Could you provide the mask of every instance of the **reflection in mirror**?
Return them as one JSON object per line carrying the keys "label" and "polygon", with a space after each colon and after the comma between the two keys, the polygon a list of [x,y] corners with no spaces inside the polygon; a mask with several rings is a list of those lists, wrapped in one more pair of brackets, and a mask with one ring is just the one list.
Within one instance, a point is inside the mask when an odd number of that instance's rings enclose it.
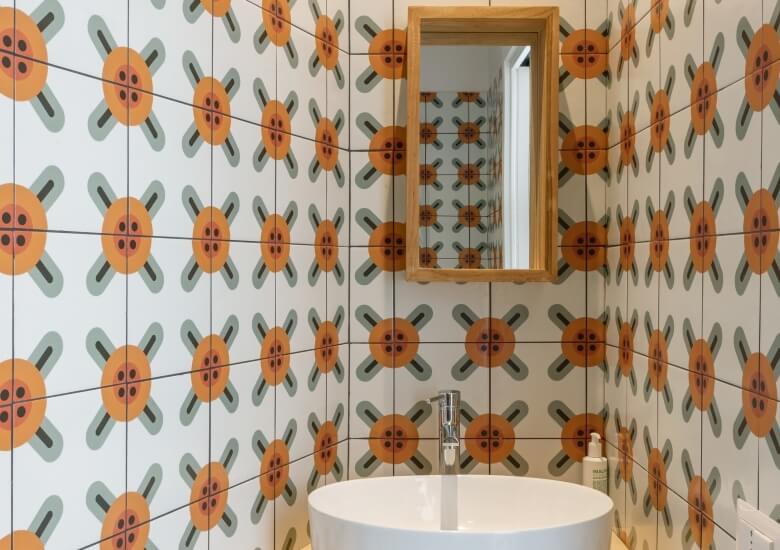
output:
{"label": "reflection in mirror", "polygon": [[531,96],[531,46],[487,45],[423,45],[420,54],[420,79],[419,222],[420,266],[429,268],[492,269],[528,269],[530,264],[531,136],[532,121]]}

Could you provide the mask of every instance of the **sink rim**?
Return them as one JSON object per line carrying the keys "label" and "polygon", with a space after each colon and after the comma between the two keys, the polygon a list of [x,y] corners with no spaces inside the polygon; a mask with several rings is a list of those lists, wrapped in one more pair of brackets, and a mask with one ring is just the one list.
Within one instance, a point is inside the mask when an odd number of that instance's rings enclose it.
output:
{"label": "sink rim", "polygon": [[[603,503],[604,507],[591,505],[583,507],[585,517],[579,518],[575,521],[559,522],[552,521],[549,525],[512,529],[476,529],[445,531],[440,529],[423,529],[398,526],[391,526],[352,519],[323,510],[322,503],[343,484],[362,485],[378,484],[387,485],[396,479],[409,481],[421,480],[425,481],[438,480],[445,476],[438,475],[382,476],[346,480],[319,487],[309,495],[308,505],[311,511],[334,520],[355,526],[379,530],[394,531],[424,535],[469,537],[504,536],[526,533],[540,533],[546,531],[577,526],[596,521],[610,514],[614,508],[614,503],[608,495],[579,484],[564,481],[522,476],[498,476],[470,474],[456,476],[460,479],[487,479],[512,483],[519,482],[530,482],[534,484],[546,484],[561,487],[581,493],[588,493],[593,498]],[[603,509],[598,513],[593,511]]]}

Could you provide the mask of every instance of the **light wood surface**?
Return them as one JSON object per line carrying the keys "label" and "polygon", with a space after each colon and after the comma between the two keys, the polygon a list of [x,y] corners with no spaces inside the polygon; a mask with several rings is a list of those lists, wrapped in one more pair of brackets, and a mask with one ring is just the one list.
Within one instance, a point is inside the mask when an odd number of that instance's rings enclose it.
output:
{"label": "light wood surface", "polygon": [[[414,6],[409,8],[407,39],[407,114],[406,225],[406,278],[413,281],[486,282],[555,282],[557,271],[557,187],[558,67],[558,7],[432,7]],[[532,117],[530,208],[530,269],[435,269],[420,267],[419,221],[419,146],[420,49],[423,44],[448,44],[505,43],[507,32],[516,36],[515,45],[533,44],[532,83]]]}

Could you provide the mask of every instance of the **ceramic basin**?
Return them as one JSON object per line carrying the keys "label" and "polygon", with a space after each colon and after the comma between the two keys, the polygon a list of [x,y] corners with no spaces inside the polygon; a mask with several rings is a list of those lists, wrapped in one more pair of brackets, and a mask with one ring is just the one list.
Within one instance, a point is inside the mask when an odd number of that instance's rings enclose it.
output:
{"label": "ceramic basin", "polygon": [[[312,550],[486,550],[553,549],[606,550],[610,544],[609,516],[613,502],[606,495],[582,486],[558,481],[522,477],[465,475],[456,477],[428,476],[391,477],[352,480],[325,486],[313,492],[309,498]],[[454,530],[442,529],[442,517],[451,519],[454,512],[457,516]],[[442,491],[455,497],[442,499]],[[456,507],[446,505],[457,502]]]}

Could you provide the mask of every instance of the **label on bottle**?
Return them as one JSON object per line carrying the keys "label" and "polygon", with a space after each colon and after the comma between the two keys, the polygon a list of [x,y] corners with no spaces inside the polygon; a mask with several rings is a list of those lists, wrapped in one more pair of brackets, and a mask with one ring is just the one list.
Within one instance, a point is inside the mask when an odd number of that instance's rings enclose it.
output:
{"label": "label on bottle", "polygon": [[593,489],[597,490],[605,494],[609,493],[608,492],[608,469],[604,467],[605,468],[595,468],[592,473],[593,477]]}

